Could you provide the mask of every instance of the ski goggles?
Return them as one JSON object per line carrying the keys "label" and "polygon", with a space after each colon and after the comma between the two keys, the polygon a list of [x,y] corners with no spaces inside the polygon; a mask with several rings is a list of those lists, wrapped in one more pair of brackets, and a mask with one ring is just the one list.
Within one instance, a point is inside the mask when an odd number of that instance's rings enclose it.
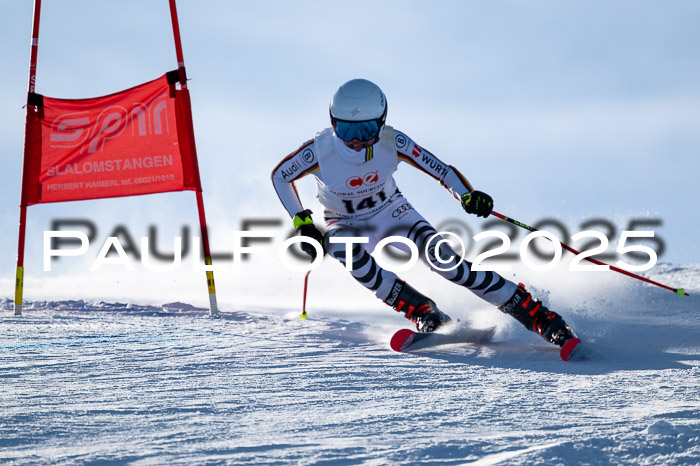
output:
{"label": "ski goggles", "polygon": [[370,141],[378,136],[382,125],[382,118],[365,121],[355,121],[335,120],[335,131],[337,136],[342,140],[348,142],[356,139],[362,142]]}

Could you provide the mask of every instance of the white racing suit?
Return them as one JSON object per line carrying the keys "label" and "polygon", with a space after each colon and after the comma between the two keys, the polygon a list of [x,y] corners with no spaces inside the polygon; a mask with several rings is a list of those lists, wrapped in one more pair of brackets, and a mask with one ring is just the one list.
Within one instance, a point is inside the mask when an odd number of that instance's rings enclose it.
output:
{"label": "white racing suit", "polygon": [[[287,157],[273,170],[272,181],[283,205],[292,217],[304,209],[297,194],[294,181],[309,174],[314,174],[318,188],[318,199],[323,206],[327,232],[324,246],[330,255],[346,265],[346,243],[334,243],[329,240],[334,237],[369,237],[369,243],[352,245],[352,276],[382,300],[386,300],[397,277],[393,272],[380,268],[371,254],[378,242],[388,236],[404,236],[416,244],[422,260],[433,270],[445,278],[468,289],[494,306],[501,306],[513,296],[518,286],[491,271],[472,271],[470,262],[465,261],[453,268],[459,258],[444,241],[440,248],[440,258],[454,257],[451,262],[443,263],[436,260],[434,246],[442,239],[438,236],[430,241],[431,247],[426,255],[426,242],[438,232],[423,218],[400,193],[393,178],[399,162],[405,162],[438,180],[458,200],[462,194],[473,190],[470,184],[454,167],[445,164],[405,135],[386,125],[381,131],[379,141],[361,152],[357,152],[345,146],[330,127],[324,130]],[[390,243],[402,249],[407,250],[401,243]]]}

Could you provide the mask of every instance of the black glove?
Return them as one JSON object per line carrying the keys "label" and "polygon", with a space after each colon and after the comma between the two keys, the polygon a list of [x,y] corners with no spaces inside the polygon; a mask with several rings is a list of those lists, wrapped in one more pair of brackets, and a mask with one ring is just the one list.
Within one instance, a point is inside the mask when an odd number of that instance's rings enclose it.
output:
{"label": "black glove", "polygon": [[[323,234],[315,227],[311,218],[312,210],[307,209],[298,213],[294,216],[293,223],[300,235],[311,238],[319,242],[322,248],[323,248]],[[300,245],[302,251],[309,255],[314,261],[318,255],[316,249],[310,244],[306,242],[302,242]],[[323,250],[325,255],[325,248]]]}
{"label": "black glove", "polygon": [[493,200],[491,196],[483,192],[474,190],[470,193],[466,193],[461,196],[461,202],[464,209],[467,213],[476,215],[479,217],[488,217],[491,213],[493,209]]}

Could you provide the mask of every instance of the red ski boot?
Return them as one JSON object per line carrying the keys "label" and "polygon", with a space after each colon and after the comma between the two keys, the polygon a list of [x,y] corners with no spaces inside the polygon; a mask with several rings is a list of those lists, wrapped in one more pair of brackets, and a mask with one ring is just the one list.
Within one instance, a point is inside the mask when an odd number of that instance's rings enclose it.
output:
{"label": "red ski boot", "polygon": [[389,305],[398,312],[403,312],[408,319],[415,324],[418,332],[433,332],[438,328],[451,320],[448,316],[440,311],[432,300],[423,295],[404,281],[399,279],[395,282],[391,292],[385,303]]}
{"label": "red ski boot", "polygon": [[572,330],[560,315],[550,310],[546,307],[537,299],[532,297],[530,293],[525,289],[524,285],[520,283],[516,292],[510,300],[498,308],[503,312],[512,316],[530,330],[540,335],[546,340],[556,345],[561,347],[569,340],[576,337]]}

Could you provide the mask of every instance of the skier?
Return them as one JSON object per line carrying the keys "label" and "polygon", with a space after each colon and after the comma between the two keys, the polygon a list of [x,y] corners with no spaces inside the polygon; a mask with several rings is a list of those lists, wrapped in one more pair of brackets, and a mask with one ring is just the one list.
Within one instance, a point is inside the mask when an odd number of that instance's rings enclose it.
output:
{"label": "skier", "polygon": [[[279,163],[272,173],[273,184],[282,203],[292,218],[295,228],[303,235],[320,243],[324,251],[345,265],[351,260],[351,275],[380,299],[413,322],[419,332],[431,332],[451,320],[434,302],[392,272],[379,267],[371,253],[378,242],[386,236],[402,235],[415,243],[419,251],[424,251],[428,241],[432,246],[427,254],[420,254],[421,259],[433,270],[448,280],[464,287],[511,316],[548,341],[560,346],[575,335],[560,315],[551,311],[529,293],[522,283],[517,285],[490,271],[472,271],[470,262],[465,261],[451,270],[457,263],[456,256],[444,242],[437,252],[434,247],[440,238],[430,240],[437,232],[412,206],[397,188],[393,175],[401,161],[437,179],[460,202],[467,213],[487,218],[493,210],[493,200],[488,194],[476,190],[457,169],[444,163],[403,133],[385,124],[388,103],[380,88],[368,80],[354,79],[340,86],[330,102],[330,118],[332,127],[322,130]],[[314,226],[310,209],[304,209],[293,182],[309,174],[315,175],[318,189],[318,198],[323,207],[327,231],[325,236]],[[368,237],[368,243],[353,243],[351,258],[346,256],[346,242],[331,242],[331,238],[355,237]],[[301,249],[315,259],[317,249],[302,241]],[[443,257],[453,257],[445,264]],[[407,249],[400,243],[395,244],[401,249]]]}

